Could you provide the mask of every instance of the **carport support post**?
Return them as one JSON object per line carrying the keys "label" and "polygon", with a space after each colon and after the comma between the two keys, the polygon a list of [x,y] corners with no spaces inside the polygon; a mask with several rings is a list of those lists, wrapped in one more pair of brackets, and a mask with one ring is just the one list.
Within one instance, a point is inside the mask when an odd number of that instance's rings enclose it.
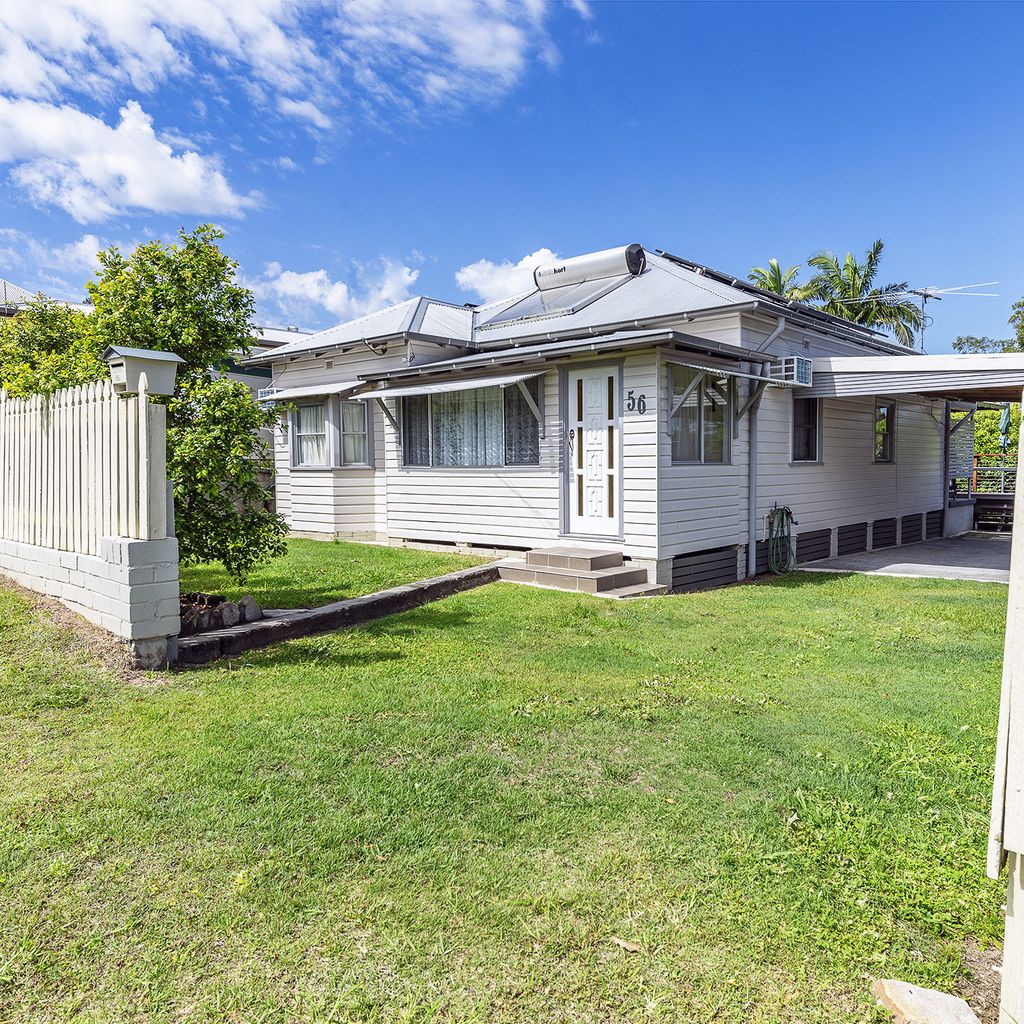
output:
{"label": "carport support post", "polygon": [[1009,854],[1008,859],[1009,876],[1003,954],[1000,1013],[999,1024],[1021,1024],[1024,1020],[1024,858],[1019,854]]}
{"label": "carport support post", "polygon": [[1021,627],[1024,622],[1024,490],[1018,489],[1015,496],[1002,687],[997,741],[988,870],[991,877],[997,878],[1005,855],[1008,875],[999,1024],[1024,1024],[1024,767],[1024,631]]}

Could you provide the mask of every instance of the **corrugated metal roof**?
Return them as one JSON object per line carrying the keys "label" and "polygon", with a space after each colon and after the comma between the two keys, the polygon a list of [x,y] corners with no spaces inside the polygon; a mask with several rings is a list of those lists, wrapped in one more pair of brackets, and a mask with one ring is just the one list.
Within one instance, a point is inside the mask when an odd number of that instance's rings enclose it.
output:
{"label": "corrugated metal roof", "polygon": [[310,337],[312,332],[290,327],[286,328],[265,326],[253,328],[253,341],[258,346],[269,347],[282,347]]}
{"label": "corrugated metal roof", "polygon": [[458,306],[426,298],[423,302],[422,318],[414,330],[421,334],[454,340],[472,341],[474,312],[472,307]]}
{"label": "corrugated metal roof", "polygon": [[504,322],[496,326],[479,325],[474,338],[478,345],[486,346],[519,336],[535,334],[542,330],[565,331],[578,328],[584,330],[604,325],[673,314],[683,314],[730,305],[749,305],[749,297],[740,291],[710,280],[704,280],[697,274],[674,266],[662,257],[649,256],[645,271],[573,313],[533,319],[523,322]]}
{"label": "corrugated metal roof", "polygon": [[776,315],[784,315],[811,329],[825,330],[884,349],[899,350],[899,346],[870,330],[798,304],[787,303],[783,298],[676,257],[647,253],[646,270],[573,311],[492,324],[487,321],[531,294],[532,290],[476,307],[461,306],[425,297],[415,297],[385,309],[297,340],[272,354],[259,357],[261,361],[363,341],[384,340],[411,333],[441,341],[457,341],[483,349],[507,346],[510,341],[552,334],[561,336],[593,334],[653,320],[759,308]]}
{"label": "corrugated metal roof", "polygon": [[394,336],[408,330],[409,324],[421,301],[420,297],[414,297],[400,303],[310,335],[305,335],[293,342],[275,350],[263,358],[271,356],[275,359],[298,353],[332,347],[354,342]]}
{"label": "corrugated metal roof", "polygon": [[962,397],[966,400],[1020,401],[1024,385],[1024,354],[1013,354],[921,356],[911,361],[900,356],[817,359],[813,361],[812,385],[799,393],[807,397],[848,397],[878,395],[920,394],[941,397]]}

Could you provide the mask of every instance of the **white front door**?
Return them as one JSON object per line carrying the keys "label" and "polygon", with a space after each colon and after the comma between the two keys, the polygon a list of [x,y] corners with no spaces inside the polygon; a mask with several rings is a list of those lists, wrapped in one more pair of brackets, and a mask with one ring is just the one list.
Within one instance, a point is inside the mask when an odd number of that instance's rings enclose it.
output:
{"label": "white front door", "polygon": [[619,441],[620,419],[618,370],[614,367],[568,371],[567,378],[565,439],[567,517],[569,533],[597,536],[617,537],[620,532],[620,460]]}

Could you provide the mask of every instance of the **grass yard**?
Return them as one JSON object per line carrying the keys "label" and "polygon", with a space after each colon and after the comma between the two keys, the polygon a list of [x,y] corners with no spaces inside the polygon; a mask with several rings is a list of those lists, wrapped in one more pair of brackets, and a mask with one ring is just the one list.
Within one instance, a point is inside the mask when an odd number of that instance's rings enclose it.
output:
{"label": "grass yard", "polygon": [[109,675],[18,595],[0,590],[0,1021],[33,1022],[679,1022],[836,1024],[880,1020],[869,997],[870,978],[887,975],[949,989],[963,979],[965,942],[989,946],[1001,932],[1002,887],[983,878],[1006,589],[993,584],[800,574],[766,584],[628,604],[498,583],[361,629],[293,642],[237,663],[138,682]]}
{"label": "grass yard", "polygon": [[312,607],[389,588],[479,564],[487,559],[471,556],[338,541],[329,542],[290,538],[287,555],[256,571],[240,586],[217,564],[193,566],[182,571],[181,588],[183,592],[195,591],[220,594],[233,600],[250,593],[264,609]]}

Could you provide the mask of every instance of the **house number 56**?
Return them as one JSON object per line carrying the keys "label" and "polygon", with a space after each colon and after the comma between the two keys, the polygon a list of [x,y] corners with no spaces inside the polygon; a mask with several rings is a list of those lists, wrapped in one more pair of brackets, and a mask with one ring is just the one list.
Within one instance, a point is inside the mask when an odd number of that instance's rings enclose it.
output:
{"label": "house number 56", "polygon": [[647,403],[645,394],[636,395],[635,390],[631,389],[627,392],[626,401],[626,409],[630,412],[636,412],[643,416],[646,413]]}

